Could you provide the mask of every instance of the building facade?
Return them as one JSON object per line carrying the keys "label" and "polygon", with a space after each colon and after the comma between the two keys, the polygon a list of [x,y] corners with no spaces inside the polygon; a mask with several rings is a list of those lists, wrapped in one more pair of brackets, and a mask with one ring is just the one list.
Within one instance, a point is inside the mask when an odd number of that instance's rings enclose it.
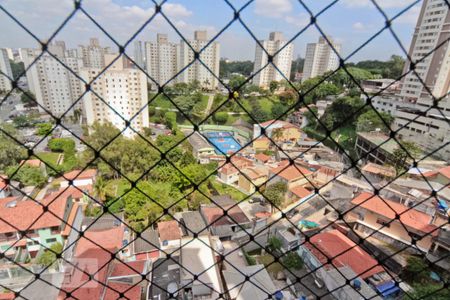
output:
{"label": "building facade", "polygon": [[[21,55],[26,69],[31,65],[26,74],[29,87],[31,92],[35,95],[36,101],[40,104],[39,108],[41,112],[48,110],[54,115],[59,116],[67,112],[67,115],[73,115],[75,110],[80,107],[79,104],[72,105],[81,95],[83,90],[81,81],[74,74],[79,74],[83,64],[82,59],[76,56],[68,56],[74,54],[66,52],[64,44],[60,43],[55,43],[49,46],[49,50],[56,58],[48,54],[44,54],[34,63],[35,59],[40,55],[41,51],[36,49],[21,49]],[[70,72],[67,67],[71,68]]]}
{"label": "building facade", "polygon": [[[290,77],[291,69],[291,65],[293,57],[293,44],[291,43],[286,46],[287,42],[284,38],[281,32],[271,32],[268,40],[261,40],[258,42],[262,45],[256,44],[254,70],[255,76],[253,79],[253,83],[261,87],[268,87],[271,81],[280,81]],[[268,55],[273,55],[273,65],[268,62]],[[278,70],[273,66],[275,65],[278,69]]]}
{"label": "building facade", "polygon": [[136,65],[145,70],[146,70],[145,57],[145,46],[144,42],[137,40],[134,43],[134,61],[136,64]]}
{"label": "building facade", "polygon": [[341,48],[341,44],[335,43],[329,36],[328,39],[333,47],[333,48],[329,45],[327,41],[324,37],[320,37],[318,43],[308,43],[306,50],[304,67],[302,81],[304,81],[310,78],[323,75],[326,71],[333,71],[339,68],[339,56],[334,52],[340,53]]}
{"label": "building facade", "polygon": [[[209,43],[206,31],[194,31],[194,40],[188,40],[189,46],[185,41],[181,41],[179,47],[178,67],[177,70],[179,71],[189,65],[182,73],[177,76],[177,82],[183,82],[188,83],[196,81],[205,89],[213,89],[217,88],[218,84],[217,78],[219,75],[220,51],[220,45],[216,42]],[[199,52],[201,49],[202,51],[199,56],[199,60],[195,60],[195,52]]]}
{"label": "building facade", "polygon": [[[87,124],[91,125],[95,122],[110,122],[116,127],[122,130],[126,121],[130,121],[130,126],[137,131],[149,126],[148,109],[146,105],[148,100],[147,87],[147,79],[144,73],[137,69],[124,68],[122,57],[113,63],[105,72],[92,83],[92,92],[85,94],[83,98],[83,109],[85,113]],[[84,68],[81,73],[84,80],[89,82],[100,73],[103,69],[93,68]],[[113,55],[106,55],[106,64],[116,57]],[[135,132],[127,128],[123,134],[130,136]]]}
{"label": "building facade", "polygon": [[7,91],[11,90],[12,86],[11,83],[10,78],[13,78],[13,76],[10,63],[7,49],[0,49],[0,91]]}
{"label": "building facade", "polygon": [[109,48],[105,48],[101,47],[98,38],[91,38],[88,45],[80,45],[78,48],[78,56],[82,58],[83,66],[87,68],[105,68],[105,54],[110,53]]}
{"label": "building facade", "polygon": [[[409,55],[416,64],[415,72],[410,72],[404,77],[401,94],[409,101],[415,102],[422,96],[428,96],[429,92],[425,90],[421,81],[423,81],[435,97],[441,97],[447,94],[449,90],[450,80],[450,48],[448,40],[450,36],[450,18],[449,9],[444,0],[426,0],[423,3],[413,36],[409,51]],[[405,66],[404,73],[408,73],[411,61],[406,61]],[[429,51],[433,53],[428,55]],[[445,40],[446,43],[442,44]]]}
{"label": "building facade", "polygon": [[152,86],[156,86],[155,82],[160,85],[167,83],[174,83],[174,81],[169,81],[174,77],[177,72],[178,44],[169,42],[167,34],[157,34],[157,38],[156,42],[145,42],[145,60],[146,70],[149,76],[148,80]]}

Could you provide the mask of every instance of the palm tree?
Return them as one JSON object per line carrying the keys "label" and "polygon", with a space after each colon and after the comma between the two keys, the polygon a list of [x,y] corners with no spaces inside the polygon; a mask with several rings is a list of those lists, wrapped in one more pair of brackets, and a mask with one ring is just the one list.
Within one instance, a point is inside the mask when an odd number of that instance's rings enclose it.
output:
{"label": "palm tree", "polygon": [[95,194],[99,201],[103,202],[105,200],[107,192],[107,182],[103,180],[103,178],[102,177],[98,177],[94,185],[94,190]]}
{"label": "palm tree", "polygon": [[278,141],[283,138],[283,132],[282,128],[275,128],[277,129],[273,129],[272,134],[271,138],[272,137],[275,141]]}

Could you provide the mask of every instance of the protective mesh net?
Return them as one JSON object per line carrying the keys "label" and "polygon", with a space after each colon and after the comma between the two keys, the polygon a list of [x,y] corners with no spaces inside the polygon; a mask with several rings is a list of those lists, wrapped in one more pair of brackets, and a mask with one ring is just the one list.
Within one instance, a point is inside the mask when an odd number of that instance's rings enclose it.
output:
{"label": "protective mesh net", "polygon": [[[42,113],[52,126],[38,125],[39,138],[31,143],[16,130],[4,125],[0,126],[0,134],[5,144],[1,156],[16,159],[18,164],[3,177],[2,191],[7,198],[1,200],[1,287],[6,298],[41,299],[39,294],[55,295],[61,299],[146,299],[283,299],[310,297],[317,299],[371,299],[375,298],[448,299],[449,234],[445,204],[449,199],[449,177],[444,164],[427,171],[436,156],[448,148],[448,138],[430,140],[425,149],[403,140],[404,131],[431,114],[440,119],[439,127],[448,126],[447,94],[436,98],[419,68],[436,52],[448,48],[448,36],[413,58],[395,33],[394,25],[421,1],[410,2],[392,16],[387,15],[378,0],[365,3],[378,12],[384,26],[344,58],[319,23],[323,15],[333,11],[340,1],[331,1],[315,12],[303,1],[294,1],[305,13],[306,22],[297,28],[297,32],[273,53],[255,36],[245,14],[254,1],[237,4],[224,0],[223,7],[229,19],[215,35],[199,46],[187,37],[164,9],[171,3],[155,2],[144,23],[124,41],[116,41],[114,30],[106,28],[86,9],[82,1],[74,1],[71,11],[45,40],[38,37],[22,18],[0,2],[1,14],[40,45],[41,49],[15,78],[2,71],[13,87],[1,97],[0,108],[19,94]],[[267,58],[261,68],[235,82],[224,80],[206,60],[217,40],[234,25],[246,31]],[[94,27],[116,47],[107,63],[86,74],[70,60],[53,51],[54,40],[75,17]],[[339,61],[339,67],[303,84],[294,81],[276,64],[278,55],[311,29],[317,31]],[[166,22],[190,53],[182,67],[166,78],[151,72],[130,53],[133,44],[151,26],[159,27],[157,20]],[[375,92],[367,90],[348,61],[382,34],[390,34],[407,59],[404,71]],[[68,107],[53,107],[38,101],[19,82],[43,60],[49,61],[82,89]],[[100,87],[120,63],[134,70],[131,76],[144,76],[152,89],[143,106],[137,100],[131,114],[124,115]],[[421,88],[421,98],[428,102],[408,120],[396,125],[373,103],[407,78],[412,78]],[[114,124],[84,126],[83,130],[73,122],[87,98],[106,111]],[[202,91],[200,87],[185,85],[181,92],[173,86],[186,73],[198,72],[199,68],[208,78],[207,86],[216,80],[222,91]],[[273,88],[279,91],[262,97],[263,90],[250,90],[250,83],[270,69],[284,84]],[[45,169],[48,176],[56,179],[41,189],[30,190],[22,178],[36,166]],[[329,84],[339,82],[343,88],[331,105],[339,117],[326,108],[324,116],[315,108]],[[257,106],[263,97],[277,97],[285,104],[270,120]],[[151,131],[141,128],[144,117],[161,118],[171,129],[155,124]],[[247,121],[231,126],[217,126],[222,116],[232,117],[234,113]],[[373,124],[358,117],[368,113],[379,123],[375,132],[365,129]],[[303,144],[293,145],[289,136],[301,131]],[[297,117],[308,120],[309,125],[301,130],[295,123]],[[63,132],[76,142],[76,147],[66,140],[57,138]],[[435,1],[446,11],[449,6],[448,1]],[[234,188],[227,185],[228,176],[234,177]],[[354,137],[346,137],[346,131],[353,127]],[[46,143],[53,152],[41,150]],[[197,110],[196,102],[205,104]]]}

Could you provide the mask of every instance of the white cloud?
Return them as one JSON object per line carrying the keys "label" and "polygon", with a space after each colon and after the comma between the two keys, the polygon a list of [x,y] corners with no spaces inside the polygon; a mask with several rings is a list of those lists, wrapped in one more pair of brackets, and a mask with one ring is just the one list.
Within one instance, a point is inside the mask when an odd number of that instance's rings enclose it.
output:
{"label": "white cloud", "polygon": [[360,31],[362,31],[366,29],[366,27],[363,23],[359,22],[355,22],[357,23],[352,24],[352,28],[355,30]]}
{"label": "white cloud", "polygon": [[[375,0],[378,5],[382,8],[386,9],[387,8],[402,8],[406,7],[416,1],[414,0]],[[350,7],[375,7],[371,0],[343,0],[342,3],[347,6]]]}
{"label": "white cloud", "polygon": [[289,13],[292,9],[292,4],[291,0],[256,0],[255,3],[255,13],[259,15],[265,16],[267,17],[278,18],[282,17],[284,14]]}
{"label": "white cloud", "polygon": [[[127,41],[154,13],[154,8],[152,4],[136,5],[122,5],[113,0],[97,0],[93,1],[83,1],[82,6],[98,23],[120,43]],[[3,0],[2,4],[10,13],[18,18],[28,28],[42,40],[47,39],[73,10],[73,5],[72,1],[50,0]],[[64,39],[70,45],[85,43],[90,36],[98,36],[102,42],[109,42],[107,37],[89,20],[79,10],[54,39]],[[17,47],[34,47],[37,43],[21,29],[12,23],[8,16],[0,13],[0,28],[9,28],[9,33],[0,35],[0,46]],[[166,16],[176,24],[187,26],[188,18],[193,15],[191,11],[180,3],[166,3],[161,7]],[[168,23],[156,17],[148,26],[162,32],[170,30]]]}
{"label": "white cloud", "polygon": [[285,16],[284,20],[288,23],[295,26],[297,30],[303,29],[303,27],[304,27],[310,23],[310,18],[308,14],[304,13],[301,13],[295,16],[290,16],[292,15]]}

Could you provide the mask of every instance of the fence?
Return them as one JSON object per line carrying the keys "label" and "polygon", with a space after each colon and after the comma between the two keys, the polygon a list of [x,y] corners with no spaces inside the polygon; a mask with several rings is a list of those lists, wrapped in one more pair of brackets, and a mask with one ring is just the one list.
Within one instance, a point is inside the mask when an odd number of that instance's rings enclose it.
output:
{"label": "fence", "polygon": [[[1,125],[0,167],[6,174],[0,183],[0,248],[1,268],[22,274],[16,280],[0,280],[5,297],[27,299],[219,299],[296,299],[302,297],[329,299],[336,297],[371,299],[394,297],[408,299],[449,299],[448,271],[449,251],[448,228],[449,174],[447,162],[437,162],[434,155],[444,153],[450,145],[444,134],[425,148],[411,143],[404,131],[432,116],[439,121],[422,125],[430,131],[448,127],[448,90],[437,96],[422,73],[424,66],[436,52],[448,57],[449,38],[443,34],[438,42],[412,57],[396,34],[395,25],[421,3],[429,14],[439,15],[433,22],[448,22],[449,1],[411,1],[393,15],[386,14],[384,1],[360,1],[379,13],[384,26],[347,56],[343,56],[321,26],[324,16],[345,1],[330,1],[317,11],[304,1],[279,1],[278,8],[287,3],[300,6],[309,22],[296,27],[296,33],[274,52],[257,39],[244,16],[248,9],[262,1],[246,1],[240,5],[224,0],[224,5],[233,16],[209,41],[199,32],[197,41],[189,41],[167,10],[177,4],[153,1],[142,25],[122,43],[87,9],[85,1],[73,1],[73,6],[60,24],[53,24],[56,30],[46,37],[38,37],[31,26],[5,2],[0,4],[3,19],[23,31],[40,49],[21,53],[29,58],[23,70],[13,76],[2,68],[0,73],[10,84],[0,100],[0,108],[6,108],[20,94],[28,106],[36,108],[50,123],[14,117],[14,129],[5,122]],[[368,94],[349,60],[382,34],[390,34],[406,58],[404,71],[376,92]],[[218,39],[235,25],[240,25],[267,59],[261,66],[240,80],[226,82],[207,61]],[[186,63],[169,77],[157,74],[127,51],[147,27],[160,24],[155,20],[164,21],[181,41],[180,45],[188,54]],[[301,84],[295,83],[277,64],[277,59],[309,29],[317,30],[324,44],[337,59],[338,67]],[[100,67],[82,48],[83,64],[90,65],[89,72],[79,66],[72,52],[58,52],[57,37],[76,17],[88,22],[108,38],[116,50],[105,50]],[[226,128],[244,137],[241,149],[201,166],[190,152],[187,139],[196,132],[207,139],[203,131]],[[412,118],[396,125],[372,103],[376,97],[391,93],[398,82],[420,86],[419,109],[402,112]],[[321,163],[331,169],[331,162],[323,160],[313,146],[293,156],[288,151],[303,134],[298,126],[284,121],[300,111],[310,125],[303,131],[314,137],[322,152],[324,143],[344,167],[319,185],[314,174]],[[43,66],[59,70],[57,75],[38,82],[57,91],[63,76],[67,76],[66,87],[78,96],[66,105],[60,103],[67,97],[62,93],[54,104],[42,99],[53,96],[49,90],[33,96],[21,82],[27,76],[31,90],[31,78],[50,71]],[[364,128],[370,127],[375,120],[383,133],[374,128],[378,140],[366,152],[353,150],[357,140],[356,119],[363,114]],[[225,112],[228,121],[230,107],[251,124],[264,124],[257,136],[233,125],[218,127],[212,119]],[[116,79],[111,72],[122,72],[132,109],[124,110],[120,102],[103,91]],[[370,155],[390,142],[395,144],[383,172],[370,163]],[[275,73],[282,87],[272,84],[256,92],[248,91],[265,70]],[[217,105],[205,104],[201,96],[188,105],[192,97],[205,92],[218,94],[224,99]],[[331,95],[335,102],[320,117],[313,103]],[[285,104],[274,118],[268,118],[259,103]],[[338,195],[352,195],[339,198],[329,190],[343,176],[348,190]],[[171,127],[170,134],[159,126],[144,128],[152,115]],[[37,128],[33,141],[21,137],[22,128]],[[236,187],[241,181],[251,185],[253,193],[245,195]],[[208,79],[198,82],[185,79],[200,70]],[[424,205],[434,206],[432,216],[414,208]],[[298,241],[300,246],[281,254],[280,248]],[[218,172],[225,172],[231,182],[215,181]],[[376,184],[368,179],[367,172],[384,178]],[[85,124],[98,113],[105,122]],[[252,256],[258,266],[247,266],[246,256]],[[331,85],[338,89],[323,95],[322,89]],[[139,98],[148,94],[146,83],[154,89],[147,100]],[[33,194],[28,185],[36,185],[41,189]],[[201,4],[211,10],[216,9],[209,1]],[[307,201],[295,201],[314,197],[315,205]],[[260,142],[258,150],[256,155],[252,146]],[[58,138],[63,133],[73,141]],[[273,235],[279,227],[284,234]],[[45,176],[35,169],[45,168]],[[299,224],[315,224],[309,229]],[[94,40],[91,47],[100,49]],[[412,201],[401,203],[405,196]],[[149,114],[150,106],[158,108]]]}

